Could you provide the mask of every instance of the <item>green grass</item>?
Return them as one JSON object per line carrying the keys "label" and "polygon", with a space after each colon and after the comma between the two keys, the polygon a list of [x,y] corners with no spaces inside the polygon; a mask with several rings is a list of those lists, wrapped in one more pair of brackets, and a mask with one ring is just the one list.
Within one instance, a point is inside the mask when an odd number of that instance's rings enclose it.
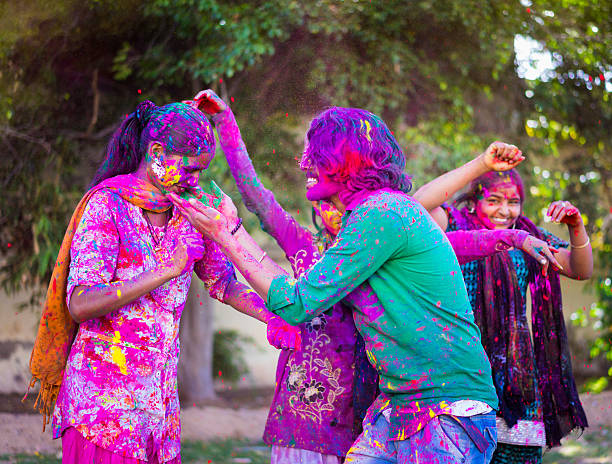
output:
{"label": "green grass", "polygon": [[563,446],[552,450],[544,454],[543,460],[543,464],[612,464],[612,430],[609,428],[604,428],[598,429],[594,428],[580,437],[575,437],[563,440]]}
{"label": "green grass", "polygon": [[0,464],[57,464],[61,464],[61,458],[51,455],[46,455],[37,453],[32,455],[24,454],[6,455],[4,454],[0,455]]}
{"label": "green grass", "polygon": [[[270,452],[268,447],[261,442],[255,442],[233,439],[206,442],[196,441],[183,441],[182,446],[182,463],[189,464],[268,464],[270,460]],[[543,464],[612,464],[612,431],[609,427],[601,429],[593,429],[588,433],[581,436],[564,440],[563,447],[555,449],[544,454]],[[0,464],[61,464],[61,459],[51,455],[33,454],[28,455],[24,454],[8,455],[0,455]]]}
{"label": "green grass", "polygon": [[[186,441],[182,442],[181,456],[183,464],[268,464],[270,460],[270,449],[262,442],[253,443],[249,441],[233,439],[207,442],[193,441]],[[0,464],[61,464],[61,459],[53,455],[31,454],[0,455]]]}
{"label": "green grass", "polygon": [[183,463],[206,464],[236,464],[240,463],[249,464],[268,464],[270,461],[270,450],[263,442],[255,443],[242,440],[230,439],[228,440],[208,442],[192,441],[186,441],[182,443],[181,457]]}

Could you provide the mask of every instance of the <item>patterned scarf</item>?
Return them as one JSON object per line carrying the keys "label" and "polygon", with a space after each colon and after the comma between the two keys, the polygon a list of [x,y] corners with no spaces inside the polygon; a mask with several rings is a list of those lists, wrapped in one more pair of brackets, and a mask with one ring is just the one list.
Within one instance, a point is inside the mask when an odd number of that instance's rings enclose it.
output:
{"label": "patterned scarf", "polygon": [[70,251],[72,240],[91,196],[99,190],[108,189],[116,193],[125,200],[141,208],[155,212],[162,212],[171,208],[171,202],[155,187],[132,174],[109,178],[97,185],[86,193],[77,206],[70,221],[62,243],[48,289],[36,338],[30,360],[30,369],[33,376],[27,391],[40,379],[41,387],[34,406],[43,416],[43,432],[51,416],[60,387],[71,346],[77,331],[78,325],[71,317],[66,304],[66,293],[70,262]]}
{"label": "patterned scarf", "polygon": [[[561,438],[577,427],[583,428],[589,426],[579,399],[572,371],[567,335],[563,315],[559,273],[549,267],[547,277],[542,274],[541,267],[533,258],[526,256],[532,305],[533,350],[527,323],[521,323],[523,302],[514,267],[508,252],[501,252],[478,261],[478,279],[474,311],[476,321],[482,332],[482,343],[489,357],[493,370],[494,382],[500,402],[500,413],[509,427],[514,426],[519,418],[524,417],[526,405],[535,402],[535,378],[541,396],[547,443],[548,447],[559,446]],[[460,210],[450,209],[450,222],[459,229],[472,230],[484,228],[475,216],[464,208]],[[543,233],[527,218],[521,215],[514,226],[525,231],[544,241]]]}

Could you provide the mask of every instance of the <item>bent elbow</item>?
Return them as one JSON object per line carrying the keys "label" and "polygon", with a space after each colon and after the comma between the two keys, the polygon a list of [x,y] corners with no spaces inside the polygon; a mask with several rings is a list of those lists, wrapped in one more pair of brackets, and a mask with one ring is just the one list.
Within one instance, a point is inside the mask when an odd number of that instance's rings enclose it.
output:
{"label": "bent elbow", "polygon": [[72,299],[71,299],[70,303],[68,307],[68,311],[73,320],[78,324],[83,322],[88,319],[85,314],[85,310],[82,305]]}
{"label": "bent elbow", "polygon": [[590,269],[589,271],[579,274],[577,280],[584,281],[588,280],[592,277],[593,273],[593,269]]}
{"label": "bent elbow", "polygon": [[592,277],[593,273],[593,268],[592,266],[588,269],[586,269],[578,271],[574,271],[570,274],[568,276],[574,280],[583,281],[589,280]]}

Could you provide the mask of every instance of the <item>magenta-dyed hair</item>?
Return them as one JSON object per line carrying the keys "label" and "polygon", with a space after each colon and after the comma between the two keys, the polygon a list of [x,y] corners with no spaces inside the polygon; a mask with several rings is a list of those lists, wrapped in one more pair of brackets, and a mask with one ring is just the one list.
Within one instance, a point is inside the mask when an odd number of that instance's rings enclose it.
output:
{"label": "magenta-dyed hair", "polygon": [[306,148],[299,166],[305,171],[312,167],[316,167],[319,173],[324,172],[332,181],[346,185],[348,196],[363,190],[374,190],[386,188],[408,192],[412,187],[409,175],[403,173],[406,163],[405,157],[395,138],[381,118],[366,110],[354,108],[332,107],[317,115],[312,121],[306,137]]}
{"label": "magenta-dyed hair", "polygon": [[215,148],[215,140],[212,128],[207,119],[201,111],[183,103],[174,103],[159,107],[150,101],[143,101],[138,106],[136,110],[126,117],[110,139],[104,160],[96,172],[90,188],[106,179],[117,175],[135,172],[143,158],[150,142],[156,141],[162,144],[167,153],[183,154],[189,156],[196,156],[206,151],[214,156]]}
{"label": "magenta-dyed hair", "polygon": [[520,198],[521,208],[524,201],[524,187],[522,179],[519,173],[514,169],[502,172],[491,171],[480,176],[470,183],[467,191],[458,197],[454,204],[458,205],[465,203],[472,202],[475,204],[482,196],[482,192],[484,189],[489,190],[496,185],[506,183],[511,183],[516,186]]}

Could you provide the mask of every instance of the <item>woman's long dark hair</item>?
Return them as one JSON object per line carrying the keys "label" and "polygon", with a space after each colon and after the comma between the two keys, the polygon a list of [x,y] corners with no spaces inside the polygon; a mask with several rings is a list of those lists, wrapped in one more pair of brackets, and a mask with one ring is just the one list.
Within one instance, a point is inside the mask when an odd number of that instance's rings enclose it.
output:
{"label": "woman's long dark hair", "polygon": [[140,103],[134,112],[127,116],[112,136],[107,147],[105,159],[97,170],[89,188],[93,187],[108,178],[123,174],[135,172],[142,160],[151,141],[157,141],[164,145],[167,151],[192,156],[200,154],[204,151],[213,154],[215,150],[215,139],[211,126],[202,112],[197,109],[182,103],[174,103],[160,107],[148,100]]}

